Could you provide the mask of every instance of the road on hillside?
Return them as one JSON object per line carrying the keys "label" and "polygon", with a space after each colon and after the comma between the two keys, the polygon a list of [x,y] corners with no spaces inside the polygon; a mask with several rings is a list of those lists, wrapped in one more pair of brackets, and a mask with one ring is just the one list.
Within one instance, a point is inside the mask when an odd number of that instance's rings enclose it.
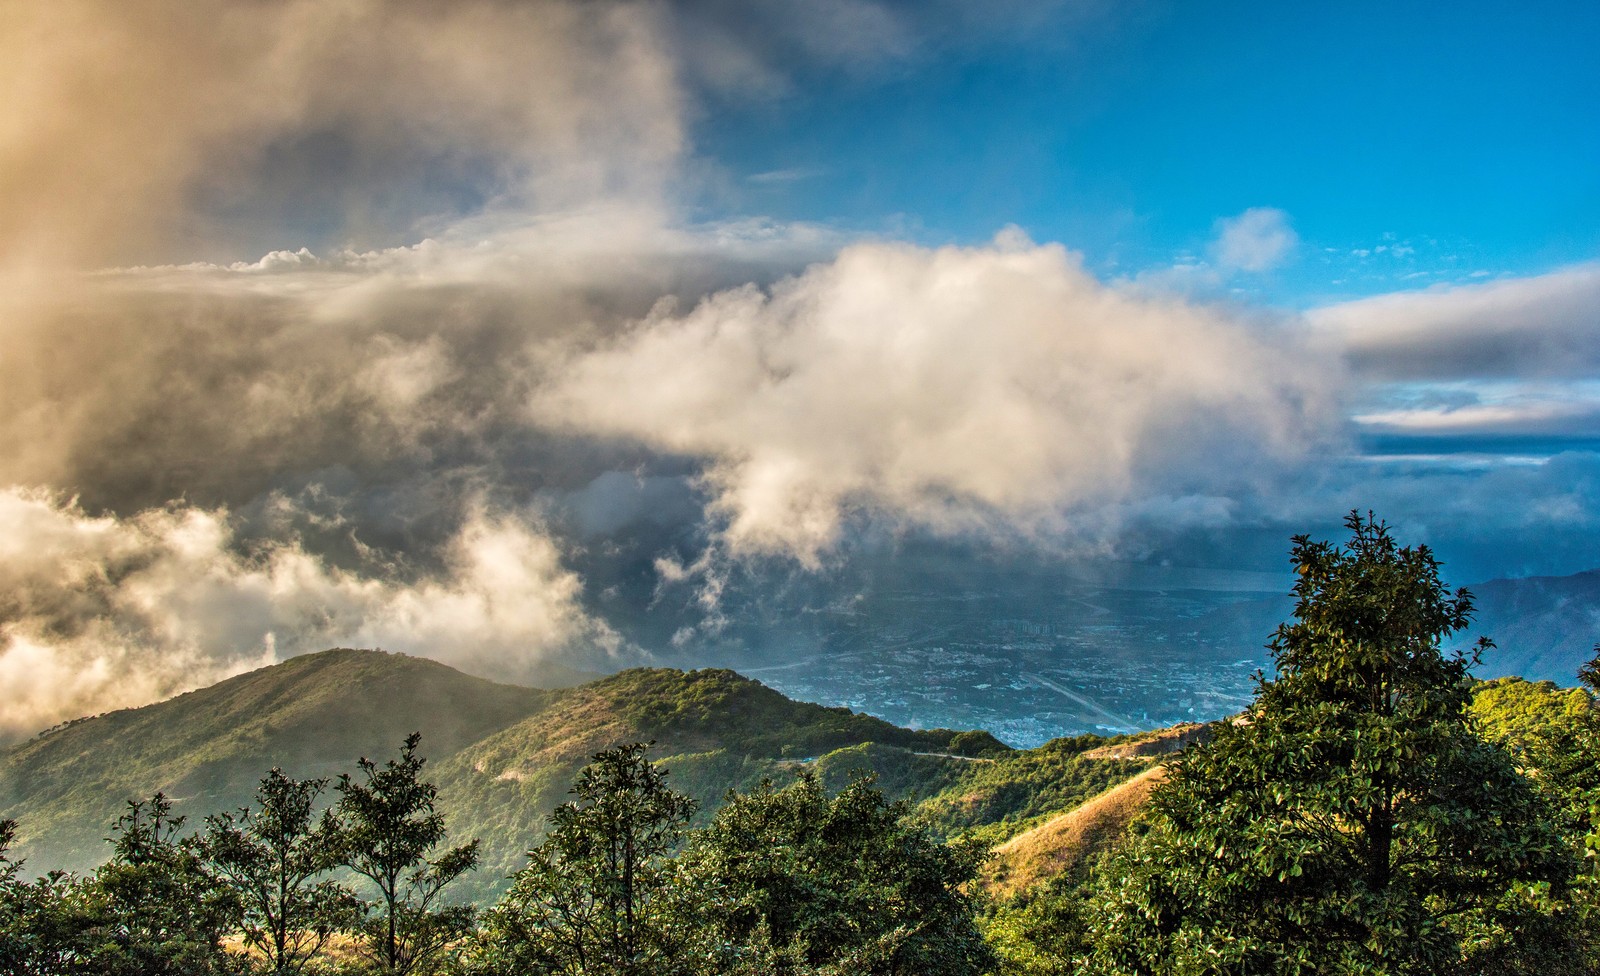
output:
{"label": "road on hillside", "polygon": [[1095,701],[1042,676],[1024,671],[1022,677],[1035,683],[1042,687],[1056,692],[1106,720],[1106,726],[1128,732],[1139,731],[1140,726],[1129,718],[1111,712]]}

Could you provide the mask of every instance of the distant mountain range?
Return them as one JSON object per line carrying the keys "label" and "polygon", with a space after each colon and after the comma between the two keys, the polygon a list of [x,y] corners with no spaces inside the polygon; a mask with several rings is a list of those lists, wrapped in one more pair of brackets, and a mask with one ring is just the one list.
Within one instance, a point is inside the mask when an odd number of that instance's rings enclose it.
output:
{"label": "distant mountain range", "polygon": [[[1593,656],[1595,643],[1600,642],[1600,569],[1567,576],[1497,579],[1466,586],[1474,600],[1476,612],[1472,628],[1449,643],[1466,649],[1480,636],[1488,637],[1496,643],[1473,673],[1482,678],[1516,675],[1532,680],[1548,680],[1567,686],[1574,685],[1578,668]],[[1293,598],[1286,595],[1239,602],[1213,610],[1191,625],[1220,644],[1232,640],[1237,646],[1254,634],[1261,642],[1293,614]]]}
{"label": "distant mountain range", "polygon": [[1480,677],[1518,675],[1535,680],[1551,680],[1562,685],[1574,685],[1578,668],[1593,656],[1595,644],[1600,641],[1600,569],[1568,576],[1493,580],[1470,587],[1479,611],[1470,636],[1489,636],[1497,646],[1484,655],[1483,666],[1477,670]]}

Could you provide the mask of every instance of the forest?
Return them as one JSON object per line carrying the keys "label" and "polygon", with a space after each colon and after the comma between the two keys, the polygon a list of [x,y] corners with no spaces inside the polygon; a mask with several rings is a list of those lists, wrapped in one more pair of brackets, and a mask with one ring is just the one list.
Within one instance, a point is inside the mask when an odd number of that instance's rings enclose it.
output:
{"label": "forest", "polygon": [[[1600,973],[1600,706],[1600,649],[1573,689],[1470,675],[1477,650],[1445,649],[1472,618],[1472,594],[1447,588],[1427,547],[1401,547],[1384,523],[1352,513],[1343,544],[1294,539],[1295,611],[1270,640],[1275,666],[1246,710],[1192,737],[1141,773],[1082,773],[1085,743],[1065,743],[1015,766],[990,736],[945,739],[925,732],[908,747],[965,751],[972,773],[932,804],[913,805],[882,761],[840,781],[807,761],[784,766],[787,776],[730,777],[714,810],[690,795],[644,741],[618,741],[591,754],[551,813],[523,841],[526,853],[490,899],[465,887],[484,849],[451,829],[416,733],[387,758],[363,758],[338,776],[297,778],[276,767],[260,778],[249,804],[190,823],[163,793],[129,801],[110,831],[110,858],[90,871],[31,874],[12,851],[20,822],[0,819],[0,972],[23,974],[560,974],[1049,976],[1053,974]],[[997,884],[996,865],[1050,804],[1076,804],[1145,783],[1124,820],[1028,885]],[[705,704],[687,696],[636,703],[663,722]],[[1013,795],[1006,821],[978,816],[974,807]]]}

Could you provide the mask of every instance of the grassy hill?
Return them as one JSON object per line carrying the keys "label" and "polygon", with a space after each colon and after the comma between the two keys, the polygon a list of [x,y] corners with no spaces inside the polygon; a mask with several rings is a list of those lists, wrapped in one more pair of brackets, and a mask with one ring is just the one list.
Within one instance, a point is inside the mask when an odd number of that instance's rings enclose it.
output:
{"label": "grassy hill", "polygon": [[1157,764],[1113,786],[1070,811],[1051,818],[997,846],[991,861],[984,867],[982,886],[992,895],[1003,898],[1015,896],[1067,872],[1117,845],[1152,793],[1166,777],[1166,766]]}
{"label": "grassy hill", "polygon": [[1103,788],[1103,764],[1087,784],[1065,768],[1076,753],[1105,741],[1092,736],[1025,753],[1015,752],[986,733],[907,729],[844,709],[797,702],[729,670],[637,669],[567,690],[542,690],[495,684],[424,659],[371,651],[335,650],[301,657],[156,704],[79,720],[0,753],[0,817],[20,821],[15,853],[28,859],[31,873],[56,868],[85,871],[106,858],[105,835],[127,800],[163,790],[194,827],[208,814],[247,804],[260,777],[275,764],[298,778],[353,771],[357,757],[392,757],[405,735],[416,729],[453,836],[484,840],[484,869],[468,888],[486,896],[520,863],[550,809],[563,800],[576,771],[597,751],[631,741],[655,741],[651,756],[670,770],[672,786],[698,798],[707,817],[730,788],[747,789],[766,779],[784,783],[808,767],[834,788],[863,772],[873,773],[891,796],[925,799],[930,818],[947,831],[1056,808]]}
{"label": "grassy hill", "polygon": [[17,853],[30,859],[30,869],[88,869],[106,857],[105,835],[127,799],[163,791],[174,799],[174,809],[198,825],[204,815],[246,804],[262,774],[276,764],[297,777],[328,776],[353,769],[356,757],[391,755],[408,732],[422,730],[428,756],[447,756],[528,715],[560,693],[500,684],[469,676],[429,660],[382,652],[341,649],[303,656],[156,704],[75,721],[0,753],[0,817],[19,820]]}
{"label": "grassy hill", "polygon": [[874,772],[893,796],[927,796],[958,781],[975,756],[1005,754],[1013,751],[985,733],[907,729],[845,709],[798,702],[729,670],[633,669],[567,692],[526,718],[440,762],[435,773],[443,808],[458,835],[484,839],[486,885],[518,868],[546,813],[562,800],[577,771],[597,751],[626,742],[654,741],[651,757],[668,769],[671,786],[698,799],[704,820],[730,789],[749,789],[765,778],[784,783],[809,765],[830,785],[839,786],[857,771]]}

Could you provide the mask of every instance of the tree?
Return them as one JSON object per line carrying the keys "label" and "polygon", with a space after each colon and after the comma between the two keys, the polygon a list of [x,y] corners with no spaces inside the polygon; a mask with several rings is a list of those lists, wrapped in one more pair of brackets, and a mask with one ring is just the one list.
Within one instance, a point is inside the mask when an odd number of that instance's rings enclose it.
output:
{"label": "tree", "polygon": [[194,838],[180,836],[186,818],[171,815],[171,802],[159,791],[147,801],[129,800],[128,809],[114,824],[113,855],[78,892],[67,892],[78,902],[74,910],[77,971],[148,976],[233,972],[240,968],[224,951],[222,943],[235,912],[227,893],[214,888],[205,871]]}
{"label": "tree", "polygon": [[1011,900],[993,900],[986,905],[980,923],[986,941],[997,957],[994,976],[1072,976],[1080,971],[1075,961],[1093,948],[1086,941],[1085,869],[1078,869],[1057,876],[1038,888]]}
{"label": "tree", "polygon": [[1555,907],[1574,867],[1548,806],[1503,750],[1478,738],[1467,718],[1470,658],[1442,653],[1440,642],[1465,627],[1473,610],[1469,592],[1447,590],[1427,547],[1399,548],[1382,522],[1353,512],[1346,524],[1353,536],[1343,548],[1297,536],[1291,557],[1297,571],[1295,620],[1280,626],[1271,643],[1277,675],[1260,681],[1254,706],[1172,764],[1170,778],[1153,796],[1145,834],[1103,872],[1093,930],[1098,970],[1119,973],[1388,973],[1557,972],[1564,935]]}
{"label": "tree", "polygon": [[30,953],[27,940],[32,915],[27,883],[18,877],[23,863],[10,857],[10,849],[14,841],[17,824],[15,820],[0,820],[0,972],[28,972]]}
{"label": "tree", "polygon": [[1547,693],[1546,697],[1564,696],[1559,714],[1538,716],[1542,721],[1530,722],[1520,744],[1520,756],[1531,770],[1535,783],[1549,796],[1561,814],[1565,831],[1583,867],[1576,879],[1569,912],[1579,933],[1580,946],[1572,955],[1586,958],[1591,972],[1600,972],[1600,700],[1600,646],[1596,646],[1593,658],[1579,669],[1577,674],[1582,690]]}
{"label": "tree", "polygon": [[331,880],[315,880],[339,864],[338,825],[326,810],[320,821],[312,815],[316,800],[328,782],[321,779],[295,780],[276,767],[263,778],[254,795],[259,809],[241,808],[237,816],[227,813],[211,816],[199,850],[217,883],[231,892],[239,910],[238,921],[245,945],[263,954],[275,976],[301,973],[334,933],[355,921],[355,895]]}
{"label": "tree", "polygon": [[709,826],[691,839],[682,857],[676,887],[685,926],[695,929],[701,963],[696,972],[793,974],[818,973],[963,976],[983,972],[993,960],[975,924],[973,905],[962,887],[974,879],[984,854],[975,848],[947,846],[909,819],[904,804],[889,803],[868,779],[858,779],[831,799],[808,772],[782,791],[767,783],[747,794],[732,794]]}
{"label": "tree", "polygon": [[475,866],[479,855],[478,840],[434,854],[447,835],[444,817],[434,810],[437,788],[419,778],[426,760],[417,755],[420,732],[406,738],[399,758],[389,760],[381,767],[363,756],[358,762],[360,780],[341,774],[336,789],[340,796],[336,804],[338,860],[372,883],[379,893],[376,902],[367,906],[367,918],[361,929],[368,952],[386,974],[402,976],[413,972],[471,931],[474,913],[470,906],[442,904],[442,893],[447,886]]}
{"label": "tree", "polygon": [[646,744],[636,743],[597,753],[583,769],[569,793],[576,798],[551,812],[546,838],[528,854],[529,864],[517,874],[505,898],[489,913],[477,965],[484,972],[650,976],[671,972],[676,951],[662,914],[663,896],[671,876],[670,857],[696,807],[693,800],[666,787],[666,772],[645,758]]}

